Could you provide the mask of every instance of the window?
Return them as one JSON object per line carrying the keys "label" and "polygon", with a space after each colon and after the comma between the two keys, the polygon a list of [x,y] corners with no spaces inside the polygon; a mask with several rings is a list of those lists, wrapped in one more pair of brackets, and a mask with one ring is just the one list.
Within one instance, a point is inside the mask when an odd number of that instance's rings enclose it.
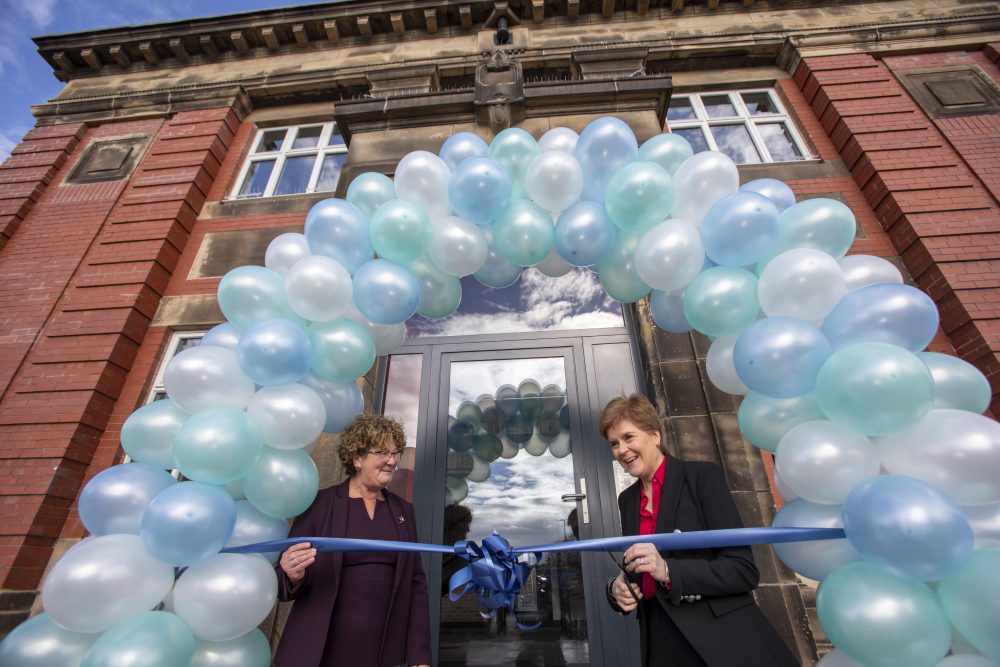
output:
{"label": "window", "polygon": [[710,92],[674,96],[670,103],[667,118],[669,130],[686,138],[695,151],[716,150],[725,153],[738,164],[749,164],[803,160],[810,157],[798,133],[772,89]]}
{"label": "window", "polygon": [[339,133],[334,122],[329,123],[293,126],[282,128],[267,128],[259,130],[254,140],[251,152],[244,166],[230,199],[243,199],[317,192],[332,192],[336,187],[348,150],[343,138]]}
{"label": "window", "polygon": [[174,333],[170,340],[165,354],[157,370],[152,387],[146,401],[148,403],[166,398],[166,392],[163,378],[165,369],[172,358],[177,354],[189,348],[198,346],[206,331],[184,332]]}

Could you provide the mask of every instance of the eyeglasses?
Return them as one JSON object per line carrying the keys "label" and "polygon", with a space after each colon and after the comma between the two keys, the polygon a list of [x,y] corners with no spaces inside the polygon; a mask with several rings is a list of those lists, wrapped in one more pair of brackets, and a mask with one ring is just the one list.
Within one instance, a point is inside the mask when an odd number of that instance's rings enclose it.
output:
{"label": "eyeglasses", "polygon": [[366,453],[383,461],[386,461],[393,458],[397,459],[401,458],[402,451],[398,450],[371,450]]}

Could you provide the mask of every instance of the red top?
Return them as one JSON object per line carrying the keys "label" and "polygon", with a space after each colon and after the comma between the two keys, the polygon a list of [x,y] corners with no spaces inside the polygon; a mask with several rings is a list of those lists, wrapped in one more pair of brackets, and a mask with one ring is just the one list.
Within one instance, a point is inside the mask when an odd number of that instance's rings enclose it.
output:
{"label": "red top", "polygon": [[[648,535],[655,534],[660,499],[665,473],[666,457],[654,474],[652,481],[652,511],[647,510],[648,501],[644,486],[640,483],[640,512],[639,535]],[[642,591],[644,599],[651,599],[655,598],[656,580],[647,573],[642,573]]]}

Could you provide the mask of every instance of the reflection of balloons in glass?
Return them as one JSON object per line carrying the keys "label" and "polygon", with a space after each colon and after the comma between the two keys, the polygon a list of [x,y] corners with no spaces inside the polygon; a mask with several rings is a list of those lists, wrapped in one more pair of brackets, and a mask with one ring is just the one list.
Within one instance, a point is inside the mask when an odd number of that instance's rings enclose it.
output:
{"label": "reflection of balloons in glass", "polygon": [[201,339],[200,346],[215,346],[220,347],[234,351],[236,350],[241,336],[241,331],[231,323],[225,322],[211,328]]}
{"label": "reflection of balloons in glass", "polygon": [[525,171],[525,187],[527,196],[546,211],[562,211],[578,200],[583,189],[583,171],[575,157],[570,152],[560,151],[543,151],[534,157]]}
{"label": "reflection of balloons in glass", "polygon": [[325,408],[322,399],[310,388],[302,384],[294,384],[278,387],[265,387],[258,391],[247,408],[247,414],[260,428],[264,444],[281,449],[295,449],[304,447],[315,441],[323,430],[326,422]]}
{"label": "reflection of balloons in glass", "polygon": [[997,631],[997,624],[1000,617],[1000,549],[988,549],[973,553],[966,565],[940,582],[938,588],[938,593],[948,617],[955,627],[977,650],[995,660],[1000,661],[1000,635]]}
{"label": "reflection of balloons in glass", "polygon": [[703,271],[685,288],[683,298],[683,316],[697,331],[713,337],[737,334],[758,316],[759,311],[757,278],[750,272],[738,267],[718,266]]}
{"label": "reflection of balloons in glass", "polygon": [[243,372],[257,384],[265,386],[275,386],[297,382],[308,372],[313,359],[313,351],[312,344],[306,331],[296,323],[280,319],[273,319],[256,323],[246,329],[241,337],[237,352],[237,358]]}
{"label": "reflection of balloons in glass", "polygon": [[314,353],[312,370],[318,377],[330,382],[349,382],[366,374],[374,363],[375,357],[374,343],[370,335],[364,327],[356,322],[344,317],[333,321],[313,324],[307,330],[313,346]]}
{"label": "reflection of balloons in glass", "polygon": [[605,196],[605,207],[614,224],[627,233],[642,234],[667,218],[674,198],[672,180],[668,172],[657,163],[646,161],[636,161],[624,166],[613,174],[606,187]]}
{"label": "reflection of balloons in glass", "polygon": [[496,406],[506,414],[508,418],[512,416],[519,410],[520,404],[520,395],[517,389],[511,385],[507,384],[498,388],[496,395]]}
{"label": "reflection of balloons in glass", "polygon": [[314,204],[307,215],[305,223],[305,234],[312,254],[326,256],[338,261],[352,274],[363,264],[371,259],[373,252],[370,239],[368,216],[360,209],[348,201],[334,198],[330,198]]}
{"label": "reflection of balloons in glass", "polygon": [[476,432],[483,427],[483,413],[479,406],[471,401],[463,401],[458,407],[455,415],[458,420],[470,424]]}
{"label": "reflection of balloons in glass", "polygon": [[503,447],[501,458],[506,459],[512,459],[516,457],[520,450],[518,443],[513,442],[507,435],[500,436]]}
{"label": "reflection of balloons in glass", "polygon": [[449,196],[456,216],[475,224],[487,223],[497,218],[510,202],[513,185],[511,177],[500,163],[491,158],[483,156],[469,158],[453,171],[449,185]]}
{"label": "reflection of balloons in glass", "polygon": [[449,451],[447,455],[447,475],[459,478],[467,477],[474,466],[473,455],[467,451]]}
{"label": "reflection of balloons in glass", "polygon": [[191,630],[186,623],[175,615],[164,611],[145,611],[120,622],[100,636],[88,652],[79,667],[106,667],[110,665],[189,665],[194,653],[194,638]]}
{"label": "reflection of balloons in glass", "polygon": [[581,201],[563,211],[556,223],[554,234],[554,246],[561,257],[571,264],[577,266],[590,266],[601,260],[610,250],[617,233],[616,229],[602,204],[598,202]]}
{"label": "reflection of balloons in glass", "polygon": [[724,198],[715,204],[706,212],[701,229],[701,234],[707,256],[715,263],[730,266],[746,266],[755,263],[769,253],[778,236],[779,224],[779,210],[767,197],[751,192],[738,192]]}
{"label": "reflection of balloons in glass", "polygon": [[610,297],[622,303],[634,303],[649,293],[650,287],[641,279],[637,270],[636,257],[636,252],[640,245],[640,236],[618,232],[610,251],[596,265],[601,285]]}
{"label": "reflection of balloons in glass", "polygon": [[642,235],[635,249],[634,264],[637,275],[643,282],[653,288],[664,291],[670,291],[684,288],[701,272],[705,259],[703,247],[698,231],[693,225],[682,219],[672,219],[660,223]]}
{"label": "reflection of balloons in glass", "polygon": [[971,364],[954,356],[933,352],[919,352],[918,356],[931,372],[934,382],[934,409],[958,409],[980,414],[986,410],[992,397],[992,391],[988,381],[981,371]]}
{"label": "reflection of balloons in glass", "polygon": [[226,484],[245,476],[261,451],[262,443],[261,428],[246,412],[233,408],[213,408],[197,413],[187,420],[177,434],[173,444],[173,452],[177,467],[186,478],[210,484]]}
{"label": "reflection of balloons in glass", "polygon": [[460,502],[466,498],[468,494],[468,485],[465,479],[450,476],[446,476],[446,505]]}
{"label": "reflection of balloons in glass", "polygon": [[256,389],[253,380],[245,375],[239,365],[236,353],[230,350],[209,346],[200,346],[183,350],[171,359],[164,372],[164,384],[169,397],[178,408],[189,414],[212,407],[226,407],[245,408]]}
{"label": "reflection of balloons in glass", "polygon": [[740,430],[744,437],[757,447],[774,452],[782,436],[795,426],[802,423],[826,418],[819,406],[813,393],[809,393],[788,399],[772,398],[756,392],[751,392],[741,402],[737,416]]}
{"label": "reflection of balloons in glass", "polygon": [[454,172],[459,165],[469,158],[487,155],[488,145],[480,136],[463,130],[452,135],[442,144],[438,154],[448,167]]}
{"label": "reflection of balloons in glass", "polygon": [[562,425],[563,429],[568,432],[570,428],[569,407],[568,405],[562,408],[559,412],[560,418]]}
{"label": "reflection of balloons in glass", "polygon": [[392,179],[383,174],[375,172],[366,172],[353,179],[344,198],[362,211],[368,218],[383,204],[396,198],[395,187]]}
{"label": "reflection of balloons in glass", "polygon": [[0,665],[15,667],[64,667],[68,665],[79,665],[89,649],[100,636],[100,633],[79,633],[64,629],[53,622],[47,613],[42,612],[28,619],[13,629],[0,644]]}
{"label": "reflection of balloons in glass", "polygon": [[518,392],[521,398],[521,404],[520,411],[524,416],[533,421],[537,419],[542,410],[541,388],[537,381],[530,379],[526,379],[519,384],[518,388]]}
{"label": "reflection of balloons in glass", "polygon": [[972,552],[974,540],[972,529],[958,504],[938,489],[916,479],[894,475],[882,475],[863,482],[853,489],[843,502],[843,517],[846,534],[853,547],[869,562],[908,578],[924,581],[936,581],[961,568]]}
{"label": "reflection of balloons in glass", "polygon": [[733,355],[734,365],[741,380],[753,391],[775,398],[792,398],[811,391],[816,382],[817,374],[831,352],[831,346],[821,332],[810,323],[792,318],[770,317],[750,324],[742,333],[736,343]]}
{"label": "reflection of balloons in glass", "polygon": [[507,421],[507,417],[504,412],[494,405],[482,411],[482,426],[485,431],[494,435],[501,435],[505,433]]}
{"label": "reflection of balloons in glass", "polygon": [[274,238],[269,244],[265,252],[265,267],[283,276],[301,259],[310,256],[309,245],[304,235],[299,233],[284,233]]}
{"label": "reflection of balloons in glass", "polygon": [[667,171],[672,176],[686,159],[693,155],[693,149],[687,140],[679,134],[671,133],[662,133],[653,136],[642,144],[637,155],[639,160],[650,161],[656,163]]}
{"label": "reflection of balloons in glass", "polygon": [[841,504],[856,485],[879,474],[880,467],[877,448],[869,439],[840,425],[824,420],[818,420],[799,424],[790,429],[781,439],[775,453],[775,464],[784,482],[798,496],[812,502],[826,504]]}
{"label": "reflection of balloons in glass", "polygon": [[522,445],[530,440],[534,429],[531,421],[519,412],[508,417],[506,436],[519,445]]}
{"label": "reflection of balloons in glass", "polygon": [[960,410],[942,409],[929,411],[921,419],[905,430],[885,436],[877,443],[883,466],[891,473],[920,479],[942,491],[961,504],[970,505],[1000,501],[1000,423],[985,416]]}
{"label": "reflection of balloons in glass", "polygon": [[533,432],[530,439],[524,444],[523,448],[525,451],[533,456],[541,456],[547,451],[549,443],[548,440],[542,437],[536,428]]}
{"label": "reflection of balloons in glass", "polygon": [[491,407],[496,407],[496,402],[495,398],[492,394],[488,394],[484,393],[479,396],[475,402],[483,412],[484,411]]}
{"label": "reflection of balloons in glass", "polygon": [[699,228],[705,213],[717,202],[739,190],[739,174],[735,163],[725,154],[713,151],[703,151],[693,155],[682,163],[673,175],[675,195],[672,211],[673,218],[687,221]]}
{"label": "reflection of balloons in glass", "polygon": [[291,308],[285,296],[283,277],[270,269],[258,266],[243,266],[231,270],[223,276],[217,289],[218,305],[227,320],[243,331],[255,323],[273,319],[285,319],[293,321],[301,321]]}
{"label": "reflection of balloons in glass", "polygon": [[863,342],[847,346],[831,354],[819,372],[815,384],[817,401],[827,417],[865,435],[885,435],[912,425],[928,411],[933,399],[933,379],[928,369],[915,354],[898,346],[873,342]]}
{"label": "reflection of balloons in glass", "polygon": [[271,651],[269,643],[264,635],[258,628],[254,629],[238,638],[226,641],[212,642],[195,638],[195,652],[190,667],[269,667],[271,663]]}
{"label": "reflection of balloons in glass", "polygon": [[631,128],[619,118],[607,116],[596,119],[588,124],[580,135],[574,150],[574,155],[582,168],[584,180],[583,199],[594,201],[603,202],[606,188],[614,173],[635,160],[638,154],[638,142]]}
{"label": "reflection of balloons in glass", "polygon": [[408,153],[398,162],[394,176],[394,183],[397,197],[411,202],[422,208],[428,215],[432,221],[445,217],[451,213],[451,205],[448,196],[448,187],[452,172],[444,161],[432,153],[420,150]]}
{"label": "reflection of balloons in glass", "polygon": [[246,498],[253,506],[268,516],[279,518],[295,517],[305,511],[312,503],[318,491],[319,479],[318,470],[312,458],[303,450],[280,450],[265,446],[253,467],[243,481]]}
{"label": "reflection of balloons in glass", "polygon": [[235,504],[229,494],[216,485],[194,481],[184,481],[167,488],[155,497],[143,514],[140,530],[140,536],[146,551],[156,559],[174,566],[189,566],[219,552],[231,536],[236,520]]}
{"label": "reflection of balloons in glass", "polygon": [[817,321],[827,316],[843,297],[845,280],[837,262],[824,252],[808,248],[797,248],[783,252],[772,259],[763,269],[760,275],[758,290],[761,309],[769,316],[792,317],[809,321]]}
{"label": "reflection of balloons in glass", "polygon": [[463,452],[470,450],[473,447],[476,430],[472,425],[462,421],[456,421],[448,426],[448,446],[453,450]]}
{"label": "reflection of balloons in glass", "polygon": [[138,535],[142,514],[156,495],[166,488],[175,484],[177,480],[161,468],[141,463],[130,463],[110,467],[100,472],[89,481],[80,494],[78,509],[82,523],[91,534],[99,536],[114,533],[128,533]]}
{"label": "reflection of balloons in glass", "polygon": [[562,430],[557,437],[553,439],[549,445],[548,451],[554,458],[564,458],[571,453],[571,443],[569,431]]}
{"label": "reflection of balloons in glass", "polygon": [[450,275],[461,277],[478,271],[486,261],[488,246],[482,230],[471,222],[455,216],[449,216],[435,223],[433,230],[433,240],[429,250],[429,257],[439,269]]}
{"label": "reflection of balloons in glass", "polygon": [[484,462],[489,463],[500,457],[503,447],[502,443],[497,436],[487,433],[476,435],[473,446],[473,451],[476,458]]}
{"label": "reflection of balloons in glass", "polygon": [[902,578],[867,562],[851,562],[835,569],[824,579],[817,592],[817,610],[822,627],[837,648],[861,664],[882,665],[894,667],[931,667],[947,653],[951,639],[949,623],[933,591],[925,583]]}
{"label": "reflection of balloons in glass", "polygon": [[898,268],[889,261],[880,257],[865,255],[851,255],[840,258],[838,262],[845,276],[847,293],[869,285],[884,283],[902,284],[904,280]]}
{"label": "reflection of balloons in glass", "polygon": [[[866,341],[887,343],[901,346],[913,352],[920,352],[930,343],[937,331],[939,316],[936,304],[925,292],[907,285],[879,284],[860,288],[844,296],[838,305],[826,317],[822,326],[823,331],[836,350],[853,343]],[[781,259],[777,258],[764,271]]]}
{"label": "reflection of balloons in glass", "polygon": [[546,410],[540,413],[537,420],[537,424],[539,435],[547,440],[555,438],[562,430],[558,412]]}
{"label": "reflection of balloons in glass", "polygon": [[756,193],[765,196],[775,205],[779,212],[783,211],[795,204],[795,197],[794,193],[788,185],[778,179],[766,178],[756,179],[746,183],[740,187],[740,191]]}
{"label": "reflection of balloons in glass", "polygon": [[[482,461],[477,457],[470,457],[472,460],[472,467],[466,478],[469,481],[480,483],[485,481],[489,478],[491,471],[490,463]],[[495,438],[495,436],[487,436],[485,437]],[[499,438],[496,443],[500,443]],[[500,446],[502,452],[502,444]]]}
{"label": "reflection of balloons in glass", "polygon": [[166,469],[172,468],[174,464],[171,448],[173,439],[188,415],[180,409],[170,399],[162,399],[142,406],[129,416],[122,427],[120,437],[123,450],[135,461]]}
{"label": "reflection of balloons in glass", "polygon": [[551,384],[544,387],[541,393],[543,410],[557,412],[562,408],[565,403],[565,393],[563,389],[556,384]]}
{"label": "reflection of balloons in glass", "polygon": [[[774,545],[775,552],[784,564],[803,576],[815,580],[820,581],[836,568],[849,562],[860,560],[860,556],[847,539],[812,541],[778,544]],[[790,527],[843,528],[843,523],[840,505],[828,505],[813,503],[798,497],[784,505],[775,517],[772,526],[777,528]]]}

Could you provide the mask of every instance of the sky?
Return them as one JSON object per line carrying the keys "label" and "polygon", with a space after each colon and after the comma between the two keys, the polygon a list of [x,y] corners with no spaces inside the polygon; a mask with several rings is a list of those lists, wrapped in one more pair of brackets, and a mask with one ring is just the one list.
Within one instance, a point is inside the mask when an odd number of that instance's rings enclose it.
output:
{"label": "sky", "polygon": [[0,107],[0,161],[7,159],[11,150],[35,124],[29,106],[48,100],[58,94],[63,84],[54,77],[50,66],[39,56],[31,37],[41,35],[68,33],[103,28],[154,23],[199,17],[238,13],[261,9],[318,3],[282,0],[169,0],[165,2],[152,0],[0,0],[0,99],[5,100]]}

